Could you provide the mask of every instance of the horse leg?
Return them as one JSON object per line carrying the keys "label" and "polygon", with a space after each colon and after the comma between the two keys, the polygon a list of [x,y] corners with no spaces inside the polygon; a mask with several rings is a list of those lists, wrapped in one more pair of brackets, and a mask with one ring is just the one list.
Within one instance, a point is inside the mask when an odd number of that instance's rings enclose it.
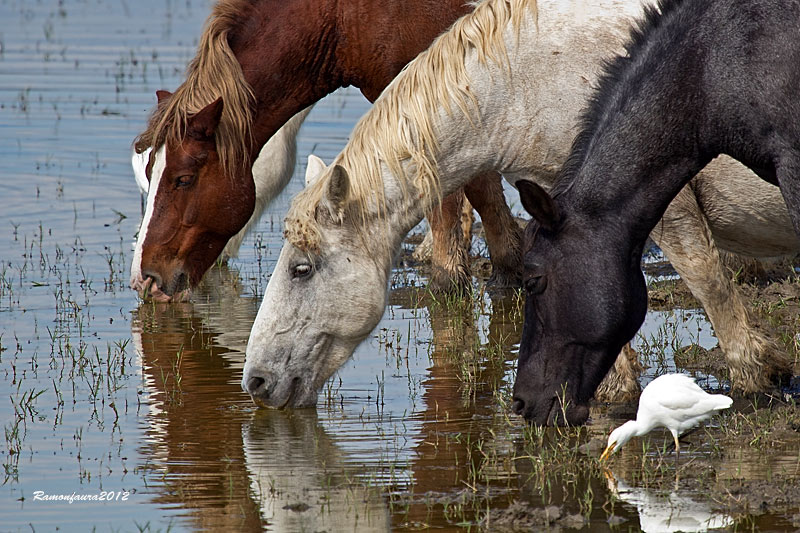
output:
{"label": "horse leg", "polygon": [[484,227],[485,237],[492,265],[492,274],[486,284],[497,288],[516,287],[521,286],[522,268],[520,243],[521,231],[508,206],[504,196],[501,175],[495,172],[488,172],[475,178],[464,187],[465,194],[472,205],[479,213]]}
{"label": "horse leg", "polygon": [[472,235],[472,230],[475,220],[473,207],[465,195],[465,197],[462,203],[461,216],[460,220],[463,242],[465,246],[467,254],[469,255],[471,251]]}
{"label": "horse leg", "polygon": [[651,233],[651,237],[661,248],[692,293],[702,304],[715,331],[719,344],[725,355],[733,387],[746,392],[754,392],[768,388],[770,377],[789,368],[789,359],[776,345],[755,329],[742,295],[733,283],[731,273],[723,267],[719,252],[712,238],[708,224],[690,184],[684,188],[670,205],[661,221]]}
{"label": "horse leg", "polygon": [[776,169],[776,173],[780,189],[787,206],[796,233],[800,238],[800,155],[796,156],[793,154],[788,157],[782,159]]}
{"label": "horse leg", "polygon": [[638,359],[638,355],[628,342],[623,348],[617,358],[613,367],[606,375],[595,392],[595,399],[602,402],[631,402],[639,396],[641,389],[638,379],[644,369]]}
{"label": "horse leg", "polygon": [[441,206],[433,209],[428,215],[428,219],[433,239],[431,266],[431,275],[429,285],[432,291],[459,291],[464,290],[471,286],[471,274],[468,255],[463,236],[461,222],[462,205],[464,200],[464,193],[460,190],[442,199]]}

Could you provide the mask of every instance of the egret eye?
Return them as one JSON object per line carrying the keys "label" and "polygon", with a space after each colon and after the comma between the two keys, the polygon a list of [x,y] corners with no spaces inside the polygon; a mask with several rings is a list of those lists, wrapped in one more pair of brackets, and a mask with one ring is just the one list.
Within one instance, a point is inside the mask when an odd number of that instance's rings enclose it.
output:
{"label": "egret eye", "polygon": [[530,276],[524,280],[524,287],[527,293],[534,295],[541,294],[545,289],[547,285],[547,280],[546,276],[542,275],[536,276]]}
{"label": "egret eye", "polygon": [[292,279],[301,279],[310,276],[313,270],[312,266],[309,264],[299,264],[290,268],[290,274]]}
{"label": "egret eye", "polygon": [[191,186],[194,182],[194,175],[181,175],[175,179],[175,184],[176,188],[185,188]]}

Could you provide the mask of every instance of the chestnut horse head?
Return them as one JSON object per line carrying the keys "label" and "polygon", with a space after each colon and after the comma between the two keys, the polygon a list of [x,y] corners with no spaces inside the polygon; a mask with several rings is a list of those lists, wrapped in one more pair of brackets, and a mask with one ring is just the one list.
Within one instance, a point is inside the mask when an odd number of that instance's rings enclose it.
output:
{"label": "chestnut horse head", "polygon": [[140,154],[151,148],[146,174],[149,181],[147,206],[138,237],[131,273],[131,287],[143,295],[148,293],[156,300],[168,301],[185,294],[187,289],[199,283],[203,275],[219,256],[226,244],[249,220],[255,205],[255,187],[252,175],[254,145],[252,133],[254,99],[252,87],[245,79],[241,65],[230,48],[229,36],[238,26],[236,19],[247,6],[240,2],[225,2],[217,5],[203,33],[197,55],[188,67],[187,80],[173,93],[157,91],[158,105],[150,118],[146,130],[136,139],[135,150]]}
{"label": "chestnut horse head", "polygon": [[[255,202],[255,187],[251,176],[246,171],[237,173],[238,179],[229,184],[230,192],[218,191],[217,176],[224,173],[220,156],[216,144],[216,135],[224,108],[223,98],[218,99],[188,117],[181,129],[179,141],[168,141],[150,155],[146,171],[149,182],[147,207],[138,239],[134,266],[138,262],[140,270],[132,272],[131,286],[141,292],[148,292],[154,299],[166,301],[183,294],[189,288],[198,284],[208,267],[219,256],[226,244],[246,223],[252,214]],[[170,98],[170,94],[160,90],[158,97],[162,106]]]}
{"label": "chestnut horse head", "polygon": [[[135,150],[140,156],[150,150],[146,169],[148,200],[131,269],[131,286],[143,296],[148,294],[157,300],[167,301],[185,296],[217,259],[230,239],[246,226],[256,206],[256,185],[253,178],[253,164],[262,146],[296,113],[306,106],[296,103],[306,96],[287,90],[285,106],[279,109],[256,100],[253,86],[244,73],[257,70],[255,61],[275,63],[274,68],[286,68],[287,44],[267,45],[274,36],[270,23],[279,22],[285,15],[277,2],[265,2],[277,8],[266,14],[257,11],[258,5],[239,0],[224,0],[216,5],[204,29],[196,56],[188,66],[186,81],[173,93],[157,91],[158,103],[145,130],[135,141]],[[255,85],[262,97],[270,94],[261,81]],[[290,169],[294,167],[294,142],[291,138],[292,158]],[[253,34],[270,34],[258,40],[251,39]],[[256,110],[266,115],[256,117]],[[277,96],[266,101],[278,101]],[[251,19],[254,25],[244,23]]]}

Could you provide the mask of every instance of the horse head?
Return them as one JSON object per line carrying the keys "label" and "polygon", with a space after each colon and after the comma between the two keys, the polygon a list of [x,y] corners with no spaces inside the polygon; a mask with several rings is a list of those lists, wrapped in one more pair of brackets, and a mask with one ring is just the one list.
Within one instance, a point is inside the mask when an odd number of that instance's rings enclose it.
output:
{"label": "horse head", "polygon": [[526,293],[524,320],[512,406],[512,411],[539,425],[585,423],[589,413],[589,401],[625,343],[633,337],[644,319],[646,308],[646,289],[639,261],[619,261],[627,255],[616,247],[626,245],[609,233],[609,227],[596,227],[595,223],[570,212],[569,207],[532,182],[521,180],[517,182],[523,207],[533,218],[526,228],[523,243],[523,286]]}
{"label": "horse head", "polygon": [[[147,294],[160,301],[178,299],[199,283],[203,275],[219,256],[229,239],[245,225],[253,212],[255,201],[255,187],[250,170],[230,174],[225,173],[217,148],[216,136],[224,105],[221,97],[194,113],[188,116],[177,138],[167,137],[163,145],[154,149],[149,159],[146,174],[149,181],[147,206],[137,241],[131,276],[131,286],[143,296]],[[166,105],[171,94],[165,91],[158,91],[159,106]]]}
{"label": "horse head", "polygon": [[[242,386],[258,405],[278,408],[315,406],[318,392],[325,382],[351,355],[359,343],[364,340],[378,323],[384,311],[389,268],[374,257],[374,248],[367,245],[347,213],[349,178],[347,173],[339,164],[326,168],[319,158],[310,155],[306,176],[307,184],[319,179],[323,186],[318,204],[310,215],[314,220],[319,239],[309,246],[302,246],[296,238],[286,240],[268,284],[248,342]],[[302,233],[304,225],[295,223],[294,233]],[[292,219],[294,204],[286,219]]]}

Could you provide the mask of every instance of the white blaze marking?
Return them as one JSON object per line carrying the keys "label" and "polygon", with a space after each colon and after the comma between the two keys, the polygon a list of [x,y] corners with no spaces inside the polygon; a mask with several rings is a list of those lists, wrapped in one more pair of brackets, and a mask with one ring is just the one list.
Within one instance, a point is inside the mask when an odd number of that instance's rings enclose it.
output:
{"label": "white blaze marking", "polygon": [[155,199],[161,177],[166,165],[165,156],[165,148],[162,146],[156,154],[151,174],[151,178],[149,186],[146,209],[140,228],[137,240],[131,267],[131,274],[130,283],[132,288],[139,290],[138,286],[143,280],[141,269],[142,251],[142,247],[146,237],[147,231],[152,215],[154,207]]}

